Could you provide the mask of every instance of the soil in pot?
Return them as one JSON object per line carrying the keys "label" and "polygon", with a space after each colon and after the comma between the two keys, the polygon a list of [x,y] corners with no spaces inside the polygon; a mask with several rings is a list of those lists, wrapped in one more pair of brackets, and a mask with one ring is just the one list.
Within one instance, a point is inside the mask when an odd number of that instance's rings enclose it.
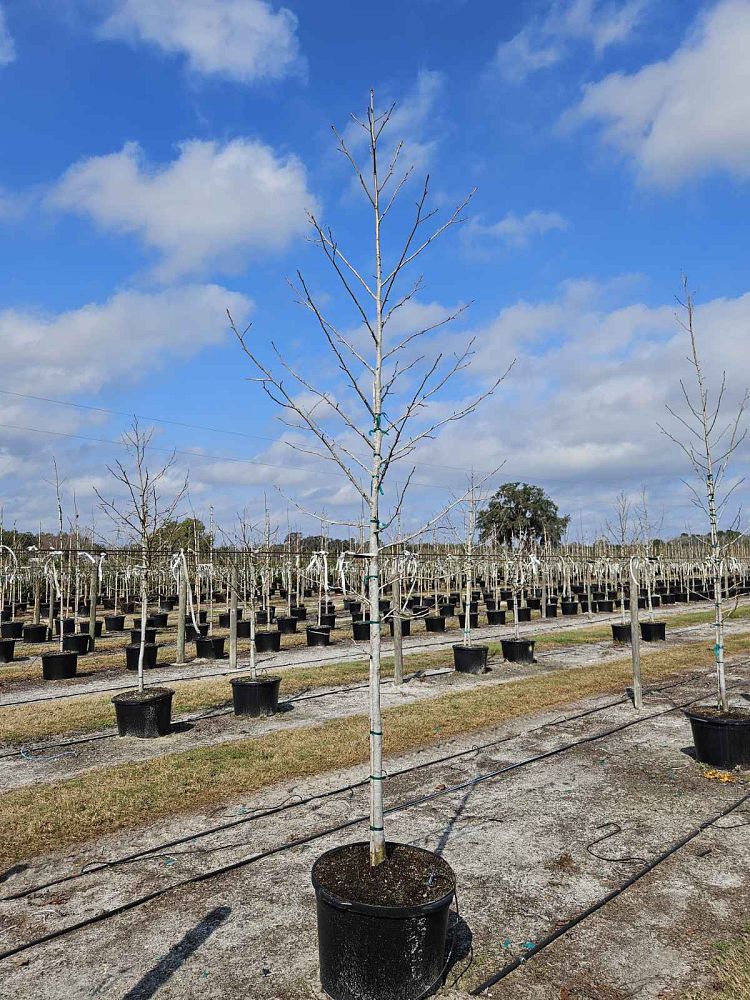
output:
{"label": "soil in pot", "polygon": [[613,641],[617,643],[630,644],[631,642],[631,626],[628,622],[627,624],[612,624],[611,628],[612,628]]}
{"label": "soil in pot", "polygon": [[330,628],[319,626],[308,626],[306,630],[307,647],[323,647],[330,645]]}
{"label": "soil in pot", "polygon": [[744,709],[732,708],[729,713],[723,713],[714,707],[700,706],[686,713],[691,725],[697,761],[721,768],[732,769],[738,766],[750,768],[750,710]]}
{"label": "soil in pot", "polygon": [[256,651],[260,653],[267,652],[279,652],[281,644],[281,633],[277,631],[275,632],[264,632],[260,631],[255,633],[255,641]]}
{"label": "soil in pot", "polygon": [[275,676],[265,676],[253,679],[250,675],[231,679],[234,712],[236,716],[263,717],[275,715],[278,709],[278,699],[281,677]]}
{"label": "soil in pot", "polygon": [[74,652],[56,652],[42,654],[42,675],[44,680],[70,679],[76,675],[78,654]]}
{"label": "soil in pot", "polygon": [[502,655],[504,660],[512,662],[534,663],[534,649],[535,643],[533,640],[511,639],[501,640]]}
{"label": "soil in pot", "polygon": [[369,862],[369,844],[357,843],[334,849],[321,856],[313,866],[312,879],[316,894],[321,985],[334,1000],[411,1000],[428,995],[440,986],[446,968],[445,955],[449,910],[455,891],[455,875],[446,862],[436,854],[410,845],[387,844],[387,860],[373,869]]}
{"label": "soil in pot", "polygon": [[[140,643],[127,645],[125,649],[126,655],[126,669],[133,671],[138,670],[138,661],[139,657]],[[157,667],[158,645],[154,644],[146,644],[144,648],[144,669],[153,669]]]}
{"label": "soil in pot", "polygon": [[640,622],[641,637],[644,642],[665,641],[665,636],[666,622]]}
{"label": "soil in pot", "polygon": [[458,672],[462,672],[476,674],[483,674],[488,670],[487,663],[489,647],[485,645],[476,645],[468,646],[461,644],[453,644],[454,667]]}
{"label": "soil in pot", "polygon": [[171,729],[171,705],[174,692],[169,688],[152,687],[140,692],[136,690],[123,692],[111,698],[115,708],[118,732],[120,736],[130,736],[138,738],[154,738],[168,735]]}
{"label": "soil in pot", "polygon": [[225,637],[208,636],[195,639],[196,649],[196,656],[200,659],[222,659],[224,656]]}

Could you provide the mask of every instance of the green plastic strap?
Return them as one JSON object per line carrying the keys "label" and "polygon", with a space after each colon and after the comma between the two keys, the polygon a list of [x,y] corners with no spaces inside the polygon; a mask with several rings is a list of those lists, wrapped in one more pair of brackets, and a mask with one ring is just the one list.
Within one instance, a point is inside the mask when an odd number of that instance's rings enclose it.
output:
{"label": "green plastic strap", "polygon": [[380,776],[372,775],[372,774],[369,776],[371,780],[378,780],[382,781],[385,780],[384,776]]}
{"label": "green plastic strap", "polygon": [[383,731],[376,731],[370,730],[370,735],[382,736],[383,735]]}
{"label": "green plastic strap", "polygon": [[383,832],[385,827],[381,826],[374,826],[370,825],[369,829],[373,832]]}
{"label": "green plastic strap", "polygon": [[374,428],[368,433],[371,435],[378,431],[384,434],[389,433],[389,429],[382,429],[381,422],[382,418],[386,416],[385,412],[381,410],[381,412],[374,414]]}

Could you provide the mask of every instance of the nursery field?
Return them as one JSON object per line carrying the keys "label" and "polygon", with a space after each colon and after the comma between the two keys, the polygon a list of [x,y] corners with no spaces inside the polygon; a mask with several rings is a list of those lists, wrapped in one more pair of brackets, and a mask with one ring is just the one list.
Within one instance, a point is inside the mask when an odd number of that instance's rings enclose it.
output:
{"label": "nursery field", "polygon": [[[713,697],[713,608],[703,600],[659,607],[665,640],[639,643],[644,696],[640,710],[633,705],[630,644],[612,641],[618,603],[564,617],[534,609],[515,625],[512,602],[496,596],[506,615],[503,625],[486,622],[485,592],[471,644],[488,650],[480,672],[455,670],[453,647],[466,637],[451,614],[438,634],[427,630],[416,601],[405,615],[412,627],[402,641],[403,683],[394,683],[394,643],[384,636],[380,682],[384,736],[385,805],[389,839],[426,848],[446,859],[458,878],[438,996],[586,1000],[743,998],[748,995],[747,928],[750,924],[750,770],[714,768],[696,761],[686,710]],[[43,680],[40,657],[49,644],[17,643],[15,657],[0,673],[0,995],[22,998],[248,996],[278,1000],[321,998],[311,863],[330,847],[368,838],[368,644],[354,638],[351,608],[334,598],[335,621],[325,646],[309,647],[304,633],[287,634],[279,652],[253,652],[253,670],[281,678],[277,710],[258,716],[233,714],[231,679],[249,671],[250,642],[238,640],[236,659],[197,657],[187,644],[184,664],[175,664],[179,640],[174,609],[159,630],[158,664],[143,673],[173,691],[170,734],[153,740],[118,736],[111,698],[134,683],[124,665],[125,636],[104,633],[70,678]],[[738,591],[725,626],[726,684],[733,704],[741,705],[750,680],[750,600]],[[532,658],[511,659],[504,642],[533,642]],[[217,623],[224,606],[213,609],[211,635],[228,643],[230,629]],[[314,623],[318,601],[309,595],[298,603]],[[277,595],[267,603],[283,616],[285,602]]]}

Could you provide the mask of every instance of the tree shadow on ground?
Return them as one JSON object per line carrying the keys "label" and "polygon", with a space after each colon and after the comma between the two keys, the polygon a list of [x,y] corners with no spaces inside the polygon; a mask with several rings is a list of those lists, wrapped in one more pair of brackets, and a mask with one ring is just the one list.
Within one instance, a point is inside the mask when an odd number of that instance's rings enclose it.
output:
{"label": "tree shadow on ground", "polygon": [[206,941],[228,918],[232,908],[224,906],[213,909],[194,927],[187,932],[182,939],[170,948],[169,952],[126,993],[121,1000],[150,1000],[174,974]]}

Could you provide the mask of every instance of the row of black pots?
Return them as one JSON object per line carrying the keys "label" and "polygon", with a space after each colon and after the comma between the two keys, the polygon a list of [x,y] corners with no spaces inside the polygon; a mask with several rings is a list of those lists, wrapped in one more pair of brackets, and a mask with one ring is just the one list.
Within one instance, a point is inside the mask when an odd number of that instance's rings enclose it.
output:
{"label": "row of black pots", "polygon": [[[639,622],[641,639],[646,642],[665,641],[666,622]],[[628,644],[631,642],[632,634],[630,622],[625,624],[612,624],[613,641]]]}

